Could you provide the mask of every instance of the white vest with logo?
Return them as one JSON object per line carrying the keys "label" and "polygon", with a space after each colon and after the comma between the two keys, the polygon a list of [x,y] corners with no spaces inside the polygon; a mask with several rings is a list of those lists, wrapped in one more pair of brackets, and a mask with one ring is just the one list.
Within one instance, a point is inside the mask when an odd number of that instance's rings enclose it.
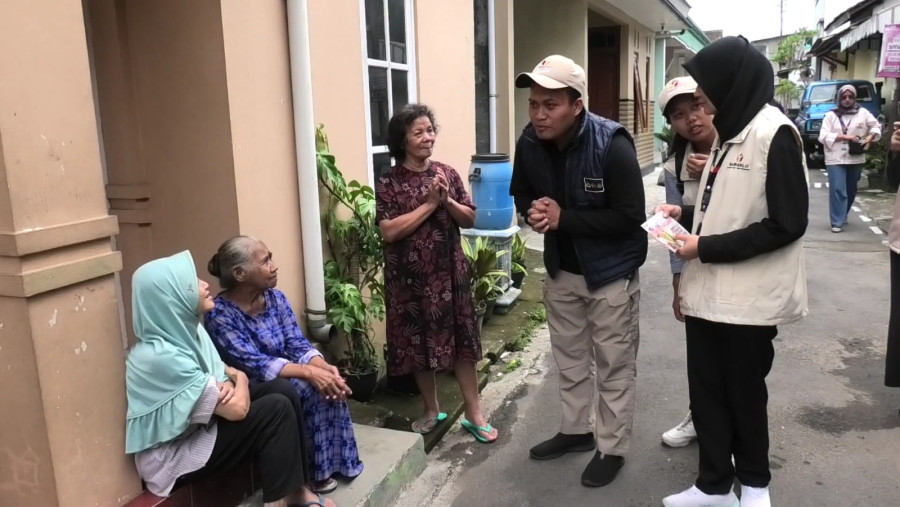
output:
{"label": "white vest with logo", "polygon": [[[745,325],[779,325],[797,320],[808,314],[805,266],[801,239],[786,246],[743,261],[728,263],[703,263],[698,259],[685,262],[679,290],[682,312],[687,315],[715,322]],[[742,229],[767,217],[766,183],[769,149],[774,135],[781,126],[788,125],[793,129],[800,150],[803,144],[795,127],[777,108],[766,105],[739,134],[711,154],[700,183],[701,192],[705,187],[711,168],[727,147],[731,146],[720,167],[702,224],[700,237],[727,233]],[[702,222],[699,201],[694,214],[694,234]],[[805,159],[802,165],[806,174]]]}

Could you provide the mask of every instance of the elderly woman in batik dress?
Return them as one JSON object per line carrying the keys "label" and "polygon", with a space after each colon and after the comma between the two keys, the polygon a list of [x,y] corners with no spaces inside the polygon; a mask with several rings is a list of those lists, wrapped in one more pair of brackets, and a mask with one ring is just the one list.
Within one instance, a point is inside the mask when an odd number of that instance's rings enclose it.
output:
{"label": "elderly woman in batik dress", "polygon": [[208,265],[209,272],[218,279],[223,291],[215,299],[215,307],[206,317],[206,327],[225,362],[245,372],[252,381],[267,381],[278,377],[290,379],[303,401],[306,434],[311,440],[310,467],[314,482],[311,489],[318,493],[328,493],[337,487],[336,474],[352,479],[362,472],[363,465],[359,458],[357,446],[346,398],[350,391],[336,367],[327,363],[321,355],[302,334],[291,307],[284,294],[275,288],[277,281],[277,269],[271,253],[261,241],[247,236],[237,236],[223,243]]}
{"label": "elderly woman in batik dress", "polygon": [[497,432],[485,419],[480,406],[475,363],[483,357],[470,284],[470,270],[461,248],[459,227],[472,227],[474,220],[474,205],[456,169],[431,159],[437,132],[433,114],[427,106],[411,103],[390,119],[388,130],[388,148],[397,164],[378,178],[376,189],[377,219],[383,236],[385,263],[384,275],[387,306],[388,373],[392,375],[413,374],[424,402],[423,415],[412,423],[412,430],[419,433],[428,433],[447,416],[439,411],[435,381],[436,370],[453,370],[465,401],[465,417],[460,424],[479,441],[486,443],[496,441]]}

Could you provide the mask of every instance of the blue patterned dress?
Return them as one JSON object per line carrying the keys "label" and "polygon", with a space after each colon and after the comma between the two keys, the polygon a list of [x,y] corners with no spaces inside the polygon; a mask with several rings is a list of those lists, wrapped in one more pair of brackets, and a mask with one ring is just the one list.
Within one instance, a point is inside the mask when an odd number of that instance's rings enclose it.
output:
{"label": "blue patterned dress", "polygon": [[[220,296],[215,299],[215,308],[207,315],[206,328],[225,362],[245,372],[251,381],[267,381],[276,378],[287,363],[306,364],[315,357],[321,355],[302,334],[290,305],[283,293],[275,289],[265,291],[266,310],[253,317],[248,316],[236,305]],[[338,473],[350,478],[362,473],[363,465],[360,460],[347,402],[325,400],[311,384],[299,379],[291,379],[303,402],[307,437],[311,439],[310,467],[314,481],[323,481]]]}

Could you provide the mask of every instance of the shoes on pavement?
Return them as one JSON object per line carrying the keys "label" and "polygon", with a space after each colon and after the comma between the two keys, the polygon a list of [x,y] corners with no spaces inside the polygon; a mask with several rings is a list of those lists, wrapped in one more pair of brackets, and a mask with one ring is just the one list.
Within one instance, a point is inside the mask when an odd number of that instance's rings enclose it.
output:
{"label": "shoes on pavement", "polygon": [[686,417],[675,427],[662,434],[662,442],[669,447],[681,447],[686,446],[698,437],[692,421],[692,416],[689,412]]}
{"label": "shoes on pavement", "polygon": [[597,451],[592,459],[583,472],[581,479],[582,484],[589,487],[602,487],[607,485],[614,480],[619,470],[624,465],[624,457],[606,454]]}
{"label": "shoes on pavement", "polygon": [[567,453],[574,452],[584,452],[591,451],[595,449],[594,433],[588,433],[575,435],[559,433],[557,435],[531,448],[530,453],[530,458],[538,460],[549,460],[557,458]]}
{"label": "shoes on pavement", "polygon": [[668,496],[663,499],[663,507],[743,507],[737,497],[731,489],[727,494],[719,495],[710,495],[703,492],[694,486],[680,493]]}
{"label": "shoes on pavement", "polygon": [[842,227],[831,227],[831,232],[835,233],[839,233],[842,232]]}
{"label": "shoes on pavement", "polygon": [[741,485],[740,507],[771,507],[771,504],[768,487],[758,488]]}

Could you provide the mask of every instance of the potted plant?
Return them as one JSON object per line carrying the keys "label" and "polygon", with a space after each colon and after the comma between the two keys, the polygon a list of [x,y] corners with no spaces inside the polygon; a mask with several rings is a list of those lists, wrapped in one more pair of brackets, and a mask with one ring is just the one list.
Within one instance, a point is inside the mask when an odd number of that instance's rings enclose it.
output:
{"label": "potted plant", "polygon": [[511,248],[511,280],[513,287],[520,289],[524,279],[527,275],[527,270],[525,264],[525,260],[526,250],[525,243],[520,234],[516,233],[513,238]]}
{"label": "potted plant", "polygon": [[486,238],[478,237],[472,243],[463,238],[462,245],[463,252],[470,266],[471,276],[471,283],[479,330],[485,320],[489,302],[495,302],[497,297],[503,292],[499,282],[507,275],[502,271],[497,269],[498,258],[506,253],[505,251],[495,251],[490,245]]}
{"label": "potted plant", "polygon": [[381,273],[383,266],[382,239],[375,218],[375,195],[373,189],[356,181],[347,182],[335,164],[335,158],[330,152],[323,126],[319,124],[316,135],[318,180],[326,195],[323,217],[326,245],[331,257],[325,264],[325,297],[328,316],[333,324],[346,339],[345,358],[340,363],[347,382],[356,400],[365,401],[371,398],[377,385],[380,363],[372,339],[374,335],[373,322],[383,320],[385,316],[384,287]]}

